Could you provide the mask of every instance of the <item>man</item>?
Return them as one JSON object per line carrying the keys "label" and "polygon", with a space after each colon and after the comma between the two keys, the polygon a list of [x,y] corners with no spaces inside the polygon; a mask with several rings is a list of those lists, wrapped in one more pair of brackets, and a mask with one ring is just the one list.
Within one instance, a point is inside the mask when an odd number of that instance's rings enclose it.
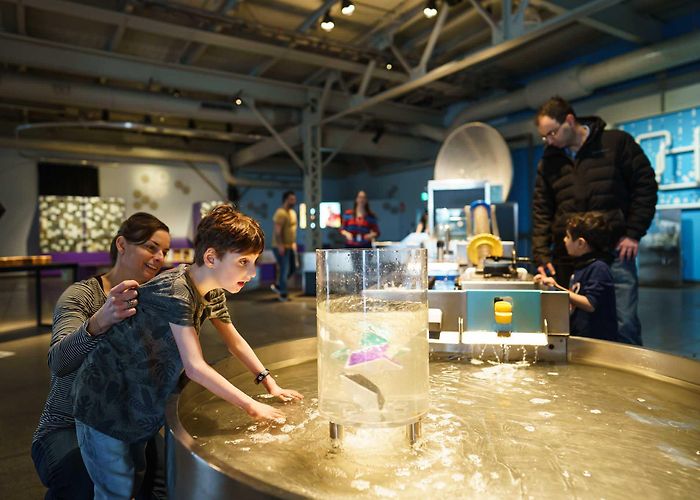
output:
{"label": "man", "polygon": [[282,206],[277,209],[273,217],[274,226],[273,241],[273,250],[278,267],[277,283],[271,285],[271,289],[279,294],[278,300],[283,301],[288,301],[288,296],[287,281],[294,273],[296,269],[296,257],[297,247],[296,243],[297,221],[297,217],[294,207],[296,203],[296,197],[293,191],[286,191],[282,197]]}
{"label": "man", "polygon": [[553,97],[541,106],[535,117],[535,124],[546,146],[538,168],[533,199],[533,256],[538,264],[540,273],[554,275],[559,283],[566,287],[573,268],[563,243],[567,219],[571,214],[596,210],[604,212],[611,229],[611,241],[615,250],[615,259],[611,267],[615,286],[619,335],[627,343],[642,345],[641,326],[637,315],[638,285],[636,262],[639,240],[645,235],[654,215],[658,188],[650,162],[632,136],[620,130],[604,130],[606,123],[598,117],[577,118],[570,104],[560,97]]}

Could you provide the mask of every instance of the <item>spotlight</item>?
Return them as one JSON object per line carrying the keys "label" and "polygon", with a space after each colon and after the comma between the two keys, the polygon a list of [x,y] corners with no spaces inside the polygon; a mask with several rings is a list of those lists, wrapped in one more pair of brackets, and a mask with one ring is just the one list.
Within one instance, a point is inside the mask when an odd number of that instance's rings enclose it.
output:
{"label": "spotlight", "polygon": [[423,11],[425,17],[430,19],[431,18],[437,15],[438,12],[436,0],[428,0],[425,7]]}
{"label": "spotlight", "polygon": [[355,10],[355,6],[353,2],[350,0],[343,0],[342,3],[341,13],[344,15],[349,16],[353,14]]}
{"label": "spotlight", "polygon": [[333,29],[335,25],[332,17],[331,16],[329,11],[327,11],[323,18],[322,22],[320,24],[321,29],[322,29],[327,32],[329,32]]}
{"label": "spotlight", "polygon": [[240,97],[236,97],[234,100],[234,103],[236,106],[240,106],[243,102],[241,98]]}
{"label": "spotlight", "polygon": [[390,70],[394,67],[393,66],[391,63],[387,63],[386,65],[386,69],[389,70]]}

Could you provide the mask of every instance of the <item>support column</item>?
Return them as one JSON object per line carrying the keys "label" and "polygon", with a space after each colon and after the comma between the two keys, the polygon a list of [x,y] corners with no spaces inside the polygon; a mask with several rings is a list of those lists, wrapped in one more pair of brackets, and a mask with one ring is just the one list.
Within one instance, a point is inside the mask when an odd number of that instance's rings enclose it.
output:
{"label": "support column", "polygon": [[302,133],[304,176],[304,198],[307,209],[307,224],[304,243],[307,252],[322,248],[322,236],[319,224],[319,208],[322,197],[322,167],[321,144],[321,120],[320,97],[315,93],[309,93],[308,103],[302,114]]}

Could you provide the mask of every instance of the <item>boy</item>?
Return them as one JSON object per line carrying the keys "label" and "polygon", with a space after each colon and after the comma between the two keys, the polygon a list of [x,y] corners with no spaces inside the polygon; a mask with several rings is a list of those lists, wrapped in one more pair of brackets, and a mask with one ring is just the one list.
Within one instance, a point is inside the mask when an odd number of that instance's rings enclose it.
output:
{"label": "boy", "polygon": [[603,214],[598,211],[572,215],[568,220],[564,242],[568,255],[574,258],[574,272],[571,277],[569,290],[557,284],[554,278],[539,274],[535,276],[534,280],[545,285],[555,287],[569,292],[571,314],[570,319],[570,331],[572,335],[581,336],[613,341],[622,341],[618,334],[616,312],[614,284],[609,265],[612,256],[609,249],[610,231]]}
{"label": "boy", "polygon": [[275,419],[284,418],[281,411],[253,399],[235,387],[204,361],[198,337],[200,326],[206,318],[210,319],[228,347],[256,376],[255,381],[264,385],[268,392],[284,401],[303,398],[297,391],[281,389],[232,324],[226,306],[224,289],[236,294],[255,274],[255,262],[264,248],[264,236],[257,222],[226,205],[217,207],[200,222],[195,239],[195,262],[192,266],[183,265],[165,272],[139,288],[139,313],[113,326],[87,358],[77,374],[73,389],[74,412],[78,441],[85,465],[95,485],[95,498],[130,498],[135,485],[135,473],[142,465],[145,442],[163,426],[165,404],[176,386],[183,368],[188,377],[227,401],[243,409],[253,418]]}

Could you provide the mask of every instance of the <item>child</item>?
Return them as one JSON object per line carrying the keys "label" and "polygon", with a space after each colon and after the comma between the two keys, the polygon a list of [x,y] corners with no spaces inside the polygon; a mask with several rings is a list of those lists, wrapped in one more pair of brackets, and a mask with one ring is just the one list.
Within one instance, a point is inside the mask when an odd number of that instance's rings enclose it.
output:
{"label": "child", "polygon": [[571,277],[569,289],[559,286],[553,278],[540,274],[536,275],[534,281],[569,292],[571,313],[570,320],[570,331],[572,335],[615,341],[623,341],[618,337],[614,284],[608,261],[613,257],[609,251],[610,230],[601,212],[588,212],[571,216],[568,221],[564,242],[568,254],[575,258],[574,271]]}
{"label": "child", "polygon": [[138,314],[113,326],[90,353],[77,374],[73,390],[73,408],[80,451],[95,488],[95,498],[130,498],[135,485],[135,472],[142,466],[145,442],[163,426],[165,404],[176,386],[183,368],[188,377],[220,397],[244,410],[253,418],[275,419],[284,418],[281,411],[253,399],[235,387],[204,361],[198,337],[201,324],[209,318],[232,353],[238,357],[255,376],[256,383],[262,383],[268,392],[284,401],[302,399],[298,392],[280,388],[232,324],[227,310],[224,289],[236,294],[255,274],[255,263],[264,246],[264,236],[257,222],[225,204],[215,208],[198,226],[195,241],[195,262],[192,266],[183,265],[165,272],[139,288]]}

